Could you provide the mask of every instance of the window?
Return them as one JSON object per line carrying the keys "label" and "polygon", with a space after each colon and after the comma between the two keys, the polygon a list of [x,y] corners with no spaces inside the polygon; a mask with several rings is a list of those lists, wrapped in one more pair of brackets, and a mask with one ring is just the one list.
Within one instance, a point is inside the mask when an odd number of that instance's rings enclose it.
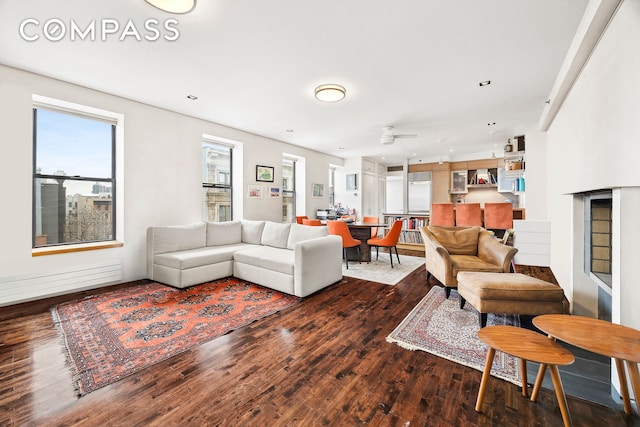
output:
{"label": "window", "polygon": [[33,213],[32,248],[116,240],[116,147],[117,119],[90,114],[74,109],[58,109],[37,103],[33,110],[33,140],[34,148],[33,181]]}
{"label": "window", "polygon": [[203,217],[205,221],[214,222],[230,221],[232,218],[232,153],[233,151],[231,147],[205,142],[202,146],[203,176]]}
{"label": "window", "polygon": [[335,173],[336,169],[334,167],[330,167],[329,170],[329,174],[328,178],[329,184],[328,192],[329,196],[329,205],[333,208],[335,204]]}
{"label": "window", "polygon": [[283,159],[282,186],[282,203],[283,223],[290,223],[295,222],[296,212],[295,206],[296,204],[295,179],[295,168],[296,164],[295,160],[285,158]]}

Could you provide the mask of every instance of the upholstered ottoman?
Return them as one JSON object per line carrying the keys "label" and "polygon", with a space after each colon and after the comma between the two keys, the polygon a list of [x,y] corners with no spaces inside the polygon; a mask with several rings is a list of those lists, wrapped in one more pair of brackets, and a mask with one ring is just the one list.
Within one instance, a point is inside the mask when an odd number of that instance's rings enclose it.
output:
{"label": "upholstered ottoman", "polygon": [[467,300],[479,313],[480,328],[486,326],[487,313],[529,315],[535,315],[555,313],[569,313],[569,305],[562,288],[558,285],[518,273],[459,272],[457,276],[461,310]]}

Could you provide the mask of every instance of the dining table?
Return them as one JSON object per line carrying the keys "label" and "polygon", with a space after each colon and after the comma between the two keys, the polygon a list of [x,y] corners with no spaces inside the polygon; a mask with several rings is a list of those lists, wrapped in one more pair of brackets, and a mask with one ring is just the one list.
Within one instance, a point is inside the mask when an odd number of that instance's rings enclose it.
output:
{"label": "dining table", "polygon": [[599,319],[576,315],[558,314],[548,314],[535,317],[532,322],[537,328],[546,333],[552,338],[560,340],[577,347],[609,357],[614,359],[619,378],[621,395],[625,414],[633,414],[625,369],[625,364],[629,373],[630,381],[635,397],[638,411],[640,414],[640,376],[638,368],[640,361],[640,331],[626,326]]}
{"label": "dining table", "polygon": [[[348,222],[349,229],[353,238],[361,241],[360,248],[360,262],[371,262],[371,246],[366,242],[371,238],[372,228],[376,227],[381,228],[386,227],[386,224],[372,223],[367,223],[359,221],[352,222]],[[358,261],[357,255],[357,251],[354,250],[350,251],[346,251],[350,261]]]}

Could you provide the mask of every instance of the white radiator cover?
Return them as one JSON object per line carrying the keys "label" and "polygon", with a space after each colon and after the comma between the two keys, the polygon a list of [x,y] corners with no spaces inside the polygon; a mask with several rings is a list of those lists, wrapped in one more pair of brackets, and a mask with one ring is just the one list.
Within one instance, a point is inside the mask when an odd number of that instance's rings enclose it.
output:
{"label": "white radiator cover", "polygon": [[4,306],[54,296],[98,287],[103,285],[121,282],[123,277],[123,266],[121,260],[111,260],[100,263],[74,266],[58,270],[11,277],[0,278],[0,306]]}

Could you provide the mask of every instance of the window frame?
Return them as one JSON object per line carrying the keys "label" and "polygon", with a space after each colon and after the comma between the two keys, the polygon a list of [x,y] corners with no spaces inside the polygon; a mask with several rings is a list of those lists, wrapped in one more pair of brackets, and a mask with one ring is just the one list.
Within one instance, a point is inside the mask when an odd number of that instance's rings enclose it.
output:
{"label": "window frame", "polygon": [[[234,171],[233,165],[234,159],[233,155],[234,150],[234,146],[225,143],[214,139],[203,137],[201,145],[201,149],[207,146],[217,146],[229,148],[229,161],[228,184],[212,183],[206,183],[203,179],[202,186],[204,188],[229,189],[229,218],[233,219],[234,209],[233,173]],[[205,222],[208,221],[208,217],[203,219]]]}
{"label": "window frame", "polygon": [[297,210],[296,207],[296,196],[297,198],[296,191],[296,181],[297,183],[296,175],[297,159],[293,159],[288,157],[284,157],[282,162],[288,161],[292,162],[292,179],[293,181],[292,190],[286,190],[284,183],[284,171],[283,171],[282,194],[282,200],[285,201],[285,194],[292,195],[292,217],[291,219],[292,223],[296,221]]}
{"label": "window frame", "polygon": [[[122,114],[35,94],[32,97],[32,145],[33,151],[32,168],[32,256],[37,256],[118,247],[123,246],[124,242],[124,149],[124,115]],[[112,127],[112,178],[105,181],[112,182],[112,232],[111,239],[97,241],[58,243],[50,245],[35,247],[36,217],[36,196],[35,192],[37,179],[54,177],[52,178],[60,178],[56,175],[44,174],[36,174],[37,143],[36,139],[37,125],[33,111],[37,109],[43,109],[52,111],[110,123]],[[86,179],[80,179],[74,176],[72,180],[105,182],[104,178],[83,177]]]}

